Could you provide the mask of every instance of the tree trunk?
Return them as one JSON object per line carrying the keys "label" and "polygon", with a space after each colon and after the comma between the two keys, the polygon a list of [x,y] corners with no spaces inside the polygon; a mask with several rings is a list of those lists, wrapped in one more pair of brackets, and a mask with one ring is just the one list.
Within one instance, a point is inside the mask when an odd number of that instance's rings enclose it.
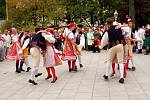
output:
{"label": "tree trunk", "polygon": [[131,16],[134,20],[135,18],[135,0],[129,0],[129,16]]}

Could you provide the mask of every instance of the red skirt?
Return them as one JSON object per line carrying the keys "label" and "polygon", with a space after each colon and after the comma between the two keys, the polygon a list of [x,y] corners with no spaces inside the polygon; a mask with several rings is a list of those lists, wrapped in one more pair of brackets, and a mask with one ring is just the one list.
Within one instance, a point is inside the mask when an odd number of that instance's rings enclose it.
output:
{"label": "red skirt", "polygon": [[64,44],[64,48],[62,54],[62,60],[65,60],[63,61],[67,60],[72,61],[72,60],[76,60],[76,55],[75,50],[71,41],[72,40],[66,40]]}
{"label": "red skirt", "polygon": [[95,39],[94,42],[95,45],[100,45],[100,40],[99,39]]}
{"label": "red skirt", "polygon": [[17,56],[17,47],[15,43],[13,44],[12,45],[9,49],[6,57],[8,60],[16,60]]}

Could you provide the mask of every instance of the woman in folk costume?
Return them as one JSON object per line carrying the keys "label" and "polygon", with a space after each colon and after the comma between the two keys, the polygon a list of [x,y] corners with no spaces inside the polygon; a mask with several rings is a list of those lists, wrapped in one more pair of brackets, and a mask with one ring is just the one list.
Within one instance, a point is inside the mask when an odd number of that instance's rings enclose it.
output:
{"label": "woman in folk costume", "polygon": [[9,49],[8,53],[6,57],[8,60],[16,60],[16,72],[19,73],[20,73],[19,64],[19,59],[21,56],[22,52],[19,40],[19,36],[16,29],[14,28],[11,29],[12,39],[12,44],[10,48]]}
{"label": "woman in folk costume", "polygon": [[[135,71],[136,70],[133,57],[133,47],[135,40],[133,36],[133,31],[132,33],[133,25],[133,20],[131,19],[129,19],[127,20],[128,24],[128,29],[124,29],[125,33],[126,33],[125,36],[128,49],[128,59],[126,65],[125,63],[125,68],[130,70]],[[132,68],[130,68],[129,63],[132,63]]]}
{"label": "woman in folk costume", "polygon": [[74,39],[75,37],[72,31],[73,30],[75,29],[75,23],[71,22],[73,23],[68,24],[67,28],[65,30],[64,35],[65,39],[63,52],[62,57],[63,60],[67,60],[68,62],[69,72],[73,71],[77,71],[77,69],[75,67],[76,60],[77,56],[76,58],[76,52],[75,48],[77,45],[75,43]]}
{"label": "woman in folk costume", "polygon": [[[51,83],[55,83],[57,79],[55,72],[55,70],[54,66],[57,66],[62,64],[61,60],[56,52],[55,53],[54,46],[55,38],[53,36],[51,32],[52,31],[49,27],[49,29],[47,29],[47,32],[43,32],[42,35],[45,39],[46,43],[46,50],[44,54],[43,55],[44,67],[46,67],[47,73],[48,75],[46,79],[48,79],[52,77],[53,75],[53,81],[51,81]],[[50,69],[52,73],[52,74],[51,76]]]}

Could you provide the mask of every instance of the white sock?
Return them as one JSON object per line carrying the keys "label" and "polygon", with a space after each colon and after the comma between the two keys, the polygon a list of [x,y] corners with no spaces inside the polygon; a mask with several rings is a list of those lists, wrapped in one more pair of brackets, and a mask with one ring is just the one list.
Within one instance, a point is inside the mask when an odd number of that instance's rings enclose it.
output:
{"label": "white sock", "polygon": [[27,67],[29,67],[29,62],[28,58],[24,60],[26,61],[24,62]]}
{"label": "white sock", "polygon": [[108,62],[106,64],[106,71],[105,75],[108,76],[110,71],[111,67],[112,64]]}
{"label": "white sock", "polygon": [[119,64],[120,72],[120,78],[124,78],[124,64]]}
{"label": "white sock", "polygon": [[30,79],[33,80],[35,79],[35,74],[36,76],[35,72],[36,74],[36,69],[32,69]]}
{"label": "white sock", "polygon": [[78,56],[79,64],[81,64],[81,56],[80,55]]}

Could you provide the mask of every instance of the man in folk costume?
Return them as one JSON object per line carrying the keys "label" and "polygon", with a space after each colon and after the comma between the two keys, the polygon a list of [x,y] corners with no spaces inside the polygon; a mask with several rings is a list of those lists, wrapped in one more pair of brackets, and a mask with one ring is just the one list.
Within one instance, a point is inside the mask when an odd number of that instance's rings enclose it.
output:
{"label": "man in folk costume", "polygon": [[45,38],[42,36],[42,32],[40,32],[40,28],[38,26],[35,30],[35,34],[32,36],[31,43],[31,47],[30,51],[31,57],[31,62],[32,70],[31,75],[29,81],[29,83],[33,83],[31,84],[36,85],[38,84],[34,81],[36,79],[34,78],[42,75],[42,73],[38,73],[39,66],[40,62],[40,57],[41,51],[40,50],[41,48],[42,52],[45,52],[46,48]]}
{"label": "man in folk costume", "polygon": [[12,44],[8,51],[8,53],[6,57],[8,60],[16,60],[16,72],[19,73],[21,72],[19,66],[19,59],[20,59],[22,55],[22,51],[19,40],[19,36],[16,29],[15,28],[11,28],[11,30],[10,31],[12,32],[10,32],[12,37]]}
{"label": "man in folk costume", "polygon": [[22,68],[24,63],[25,63],[27,67],[27,71],[25,72],[30,72],[28,71],[32,68],[29,67],[29,63],[28,59],[29,51],[30,43],[29,30],[27,29],[25,29],[24,32],[20,33],[19,38],[20,43],[22,51],[24,51],[22,53],[22,57],[20,63],[20,71],[26,71]]}
{"label": "man in folk costume", "polygon": [[83,30],[83,25],[77,25],[76,36],[76,43],[78,46],[80,50],[79,55],[78,53],[78,58],[80,66],[81,69],[83,66],[81,60],[81,52],[83,48],[84,46],[85,48],[85,39],[84,35],[82,31],[83,31],[82,28]]}
{"label": "man in folk costume", "polygon": [[108,18],[107,23],[109,26],[108,33],[105,33],[103,37],[102,36],[101,44],[100,48],[102,48],[108,44],[110,49],[109,48],[108,55],[108,56],[106,64],[106,72],[104,76],[103,75],[104,79],[108,80],[109,71],[110,71],[112,64],[114,61],[115,60],[117,59],[117,63],[119,64],[120,72],[120,78],[119,83],[124,83],[124,74],[123,76],[124,66],[123,62],[124,58],[124,51],[123,47],[125,44],[124,35],[123,37],[121,28],[117,28],[114,26],[113,25],[113,19],[109,19]]}
{"label": "man in folk costume", "polygon": [[73,71],[77,71],[76,67],[75,69],[76,57],[76,52],[75,48],[77,45],[75,43],[75,37],[72,31],[75,29],[75,23],[74,22],[70,22],[72,23],[68,24],[67,28],[65,30],[64,35],[65,39],[63,51],[62,58],[63,60],[67,60],[68,62],[69,72]]}
{"label": "man in folk costume", "polygon": [[139,55],[140,53],[141,55],[143,47],[145,36],[145,32],[144,27],[143,29],[141,25],[139,29],[136,33],[135,31],[135,36],[137,43],[137,47]]}
{"label": "man in folk costume", "polygon": [[[51,81],[51,83],[55,83],[57,79],[55,72],[55,70],[54,66],[57,66],[62,64],[62,63],[57,53],[55,52],[54,47],[55,38],[53,36],[52,32],[50,28],[48,28],[47,31],[44,32],[43,30],[42,35],[45,39],[46,41],[46,50],[43,54],[44,67],[46,67],[47,72],[48,76],[47,76],[46,80],[52,77],[53,75],[53,81]],[[52,73],[52,74],[51,76],[50,69]]]}

